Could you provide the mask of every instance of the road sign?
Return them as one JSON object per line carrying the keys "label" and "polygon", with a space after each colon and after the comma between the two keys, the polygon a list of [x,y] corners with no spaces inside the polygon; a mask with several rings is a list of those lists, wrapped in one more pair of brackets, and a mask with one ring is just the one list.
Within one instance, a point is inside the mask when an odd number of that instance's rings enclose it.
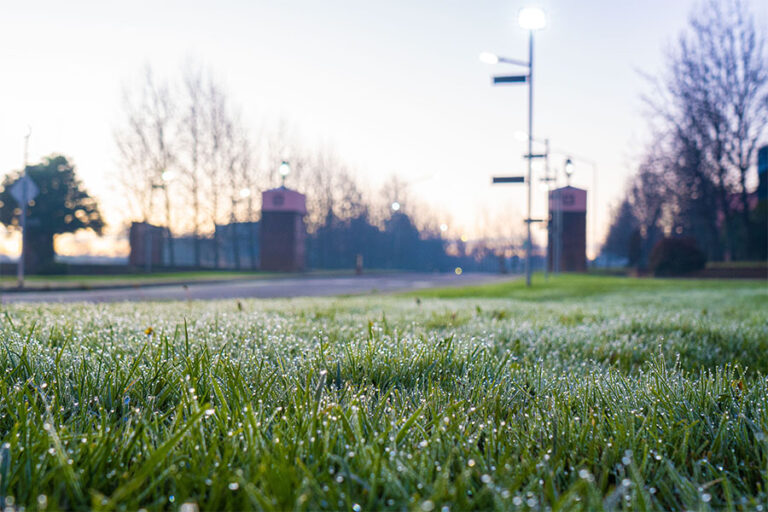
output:
{"label": "road sign", "polygon": [[499,84],[516,83],[526,83],[528,80],[528,75],[508,75],[504,76],[493,76],[493,84],[495,85]]}
{"label": "road sign", "polygon": [[30,177],[26,175],[24,175],[11,186],[10,192],[19,205],[23,205],[34,199],[38,195],[39,191],[38,187]]}
{"label": "road sign", "polygon": [[516,183],[524,183],[525,181],[524,176],[509,176],[505,177],[493,177],[492,182],[493,184]]}

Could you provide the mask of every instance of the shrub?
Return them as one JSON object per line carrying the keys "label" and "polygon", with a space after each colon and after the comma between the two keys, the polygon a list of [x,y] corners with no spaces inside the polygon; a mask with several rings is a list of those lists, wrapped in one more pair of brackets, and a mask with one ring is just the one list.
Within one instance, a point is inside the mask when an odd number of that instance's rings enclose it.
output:
{"label": "shrub", "polygon": [[655,276],[679,276],[688,274],[704,269],[706,262],[706,256],[698,247],[695,239],[688,237],[679,237],[677,238],[664,238],[655,245],[651,252],[649,260],[650,269]]}

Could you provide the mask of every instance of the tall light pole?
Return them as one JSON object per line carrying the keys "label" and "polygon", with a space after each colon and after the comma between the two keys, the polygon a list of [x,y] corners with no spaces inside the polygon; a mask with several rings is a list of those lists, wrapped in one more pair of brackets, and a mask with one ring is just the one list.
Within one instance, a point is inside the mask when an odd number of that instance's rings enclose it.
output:
{"label": "tall light pole", "polygon": [[529,88],[528,109],[528,149],[526,157],[528,161],[527,178],[527,218],[525,219],[527,232],[525,269],[526,277],[526,284],[529,288],[532,283],[532,243],[531,224],[536,221],[532,218],[532,206],[533,158],[537,156],[533,154],[533,75],[534,67],[533,50],[534,32],[545,27],[546,23],[546,16],[541,9],[534,7],[527,7],[519,10],[518,19],[520,27],[529,31],[529,49],[527,62],[508,58],[504,58],[488,53],[481,54],[480,59],[484,62],[492,64],[501,63],[510,64],[527,68],[528,74],[507,76],[496,76],[492,79],[494,84],[527,83]]}
{"label": "tall light pole", "polygon": [[29,200],[29,189],[26,171],[28,159],[28,144],[31,133],[31,126],[25,136],[24,149],[24,160],[22,174],[23,186],[20,221],[22,234],[21,237],[21,248],[19,260],[17,266],[17,279],[19,288],[23,288],[24,284],[25,259],[27,247],[26,246],[26,224],[27,208]]}

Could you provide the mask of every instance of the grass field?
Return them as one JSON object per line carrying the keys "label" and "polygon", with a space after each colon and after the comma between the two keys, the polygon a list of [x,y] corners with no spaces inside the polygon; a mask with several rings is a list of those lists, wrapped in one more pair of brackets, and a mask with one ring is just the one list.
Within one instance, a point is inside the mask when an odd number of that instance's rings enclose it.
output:
{"label": "grass field", "polygon": [[428,291],[417,296],[97,305],[13,305],[4,310],[0,356],[0,495],[6,506],[33,509],[120,509],[243,510],[406,509],[426,511],[486,509],[768,509],[768,287],[765,282],[664,281],[562,276],[529,292],[516,282],[475,288]]}

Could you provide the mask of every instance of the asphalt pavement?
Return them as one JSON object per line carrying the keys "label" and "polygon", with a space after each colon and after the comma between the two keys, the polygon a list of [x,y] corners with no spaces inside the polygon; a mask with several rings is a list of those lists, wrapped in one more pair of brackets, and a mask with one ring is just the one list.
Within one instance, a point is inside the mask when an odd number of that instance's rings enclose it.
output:
{"label": "asphalt pavement", "polygon": [[198,283],[163,285],[127,288],[107,288],[89,290],[39,291],[5,292],[0,298],[1,303],[34,302],[102,302],[168,300],[197,300],[243,298],[265,298],[355,295],[398,292],[439,287],[474,285],[514,279],[515,276],[484,273],[447,274],[425,273],[399,273],[393,274],[333,277],[299,277],[264,279],[246,279],[212,283]]}

